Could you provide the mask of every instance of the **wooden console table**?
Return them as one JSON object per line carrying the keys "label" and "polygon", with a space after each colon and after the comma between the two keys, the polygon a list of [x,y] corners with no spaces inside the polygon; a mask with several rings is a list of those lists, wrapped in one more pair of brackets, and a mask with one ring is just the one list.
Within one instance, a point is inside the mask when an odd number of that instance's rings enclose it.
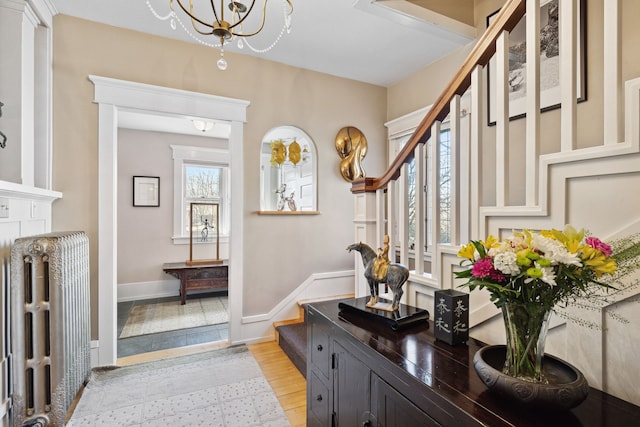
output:
{"label": "wooden console table", "polygon": [[172,275],[180,280],[180,293],[182,306],[186,303],[186,294],[188,290],[204,290],[209,289],[226,290],[228,287],[228,263],[225,259],[224,263],[193,265],[188,265],[184,262],[166,263],[163,266],[163,271],[168,274]]}
{"label": "wooden console table", "polygon": [[489,391],[481,381],[473,367],[473,355],[484,344],[471,338],[466,345],[451,346],[434,338],[432,321],[425,321],[395,332],[386,324],[371,321],[348,311],[340,312],[338,300],[308,304],[307,309],[307,426],[312,427],[341,426],[447,426],[536,427],[637,426],[640,419],[640,407],[592,388],[584,402],[571,410],[557,412],[523,408]]}

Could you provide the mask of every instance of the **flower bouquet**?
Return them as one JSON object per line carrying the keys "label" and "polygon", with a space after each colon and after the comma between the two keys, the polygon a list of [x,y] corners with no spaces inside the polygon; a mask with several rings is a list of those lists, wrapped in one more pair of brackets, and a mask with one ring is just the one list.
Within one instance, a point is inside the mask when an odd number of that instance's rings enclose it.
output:
{"label": "flower bouquet", "polygon": [[506,358],[503,372],[510,376],[533,382],[545,382],[542,369],[542,360],[549,317],[554,308],[575,304],[593,308],[605,305],[607,296],[619,290],[612,284],[638,267],[637,259],[640,254],[640,245],[636,236],[608,244],[595,237],[587,236],[584,230],[577,230],[567,225],[563,231],[554,229],[535,232],[527,230],[514,232],[512,237],[501,241],[491,235],[485,241],[472,241],[461,248],[457,255],[462,258],[460,265],[468,268],[456,273],[456,277],[468,280],[464,285],[472,291],[476,289],[488,289],[491,301],[503,312],[507,341]]}

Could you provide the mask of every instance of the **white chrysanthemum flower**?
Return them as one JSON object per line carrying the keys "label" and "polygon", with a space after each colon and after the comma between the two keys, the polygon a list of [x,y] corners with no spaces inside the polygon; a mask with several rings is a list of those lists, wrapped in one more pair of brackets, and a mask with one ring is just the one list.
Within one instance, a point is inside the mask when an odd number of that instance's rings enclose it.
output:
{"label": "white chrysanthemum flower", "polygon": [[506,252],[512,252],[513,250],[510,244],[506,242],[502,241],[498,247],[494,247],[490,249],[489,248],[488,254],[489,256],[494,257],[499,254]]}
{"label": "white chrysanthemum flower", "polygon": [[543,253],[545,258],[549,259],[554,264],[558,264],[582,266],[580,258],[575,254],[568,252],[565,246],[559,241],[538,235],[532,238],[532,245],[538,250]]}
{"label": "white chrysanthemum flower", "polygon": [[549,267],[543,267],[545,268],[538,267],[540,266],[536,264],[537,267],[541,270],[543,274],[541,278],[539,279],[546,283],[552,287],[556,286],[557,284],[555,280],[556,276],[553,268]]}
{"label": "white chrysanthemum flower", "polygon": [[504,274],[515,276],[520,273],[520,269],[517,263],[517,255],[513,252],[503,252],[496,255],[493,260],[494,266],[497,270],[501,271]]}

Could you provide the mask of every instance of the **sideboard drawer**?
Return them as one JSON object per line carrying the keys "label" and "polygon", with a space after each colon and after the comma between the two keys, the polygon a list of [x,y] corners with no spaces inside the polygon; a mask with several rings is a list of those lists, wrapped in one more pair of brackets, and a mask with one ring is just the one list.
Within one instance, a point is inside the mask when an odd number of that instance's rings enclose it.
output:
{"label": "sideboard drawer", "polygon": [[323,375],[325,381],[329,380],[331,360],[330,343],[329,337],[331,329],[331,325],[311,310],[307,310],[307,315],[308,335],[309,345],[308,350],[310,354],[310,363],[317,371]]}
{"label": "sideboard drawer", "polygon": [[226,279],[192,279],[187,281],[186,286],[186,290],[199,290],[204,289],[223,288],[227,288],[227,283]]}

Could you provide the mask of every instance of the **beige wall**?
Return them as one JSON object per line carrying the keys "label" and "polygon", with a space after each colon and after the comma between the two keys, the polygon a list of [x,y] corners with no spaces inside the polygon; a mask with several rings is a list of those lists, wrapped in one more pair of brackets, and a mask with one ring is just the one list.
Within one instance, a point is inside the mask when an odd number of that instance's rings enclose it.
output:
{"label": "beige wall", "polygon": [[[96,75],[241,99],[250,101],[244,136],[244,194],[231,197],[244,197],[243,221],[245,240],[242,244],[245,262],[243,315],[266,313],[313,273],[353,269],[354,257],[346,253],[345,248],[353,239],[353,202],[349,184],[340,177],[334,143],[336,133],[343,126],[352,125],[361,129],[368,138],[369,152],[363,166],[369,175],[375,176],[383,172],[385,145],[386,89],[241,55],[226,54],[230,67],[222,73],[216,67],[218,52],[208,48],[97,24],[58,14],[54,21],[54,168],[53,187],[65,195],[54,207],[53,224],[55,230],[79,229],[86,230],[91,240],[93,335],[97,335],[97,273],[98,167],[97,146],[98,112],[93,100],[93,86],[86,76]],[[318,151],[318,208],[321,214],[316,216],[257,216],[254,211],[259,210],[259,152],[261,138],[267,130],[282,124],[296,125],[312,136]]]}
{"label": "beige wall", "polygon": [[474,25],[474,0],[409,0],[410,2],[419,6],[441,14],[469,25]]}
{"label": "beige wall", "polygon": [[[226,140],[176,134],[125,129],[118,129],[118,245],[117,284],[133,284],[141,282],[154,282],[176,279],[163,273],[163,264],[167,262],[181,262],[189,259],[189,244],[173,244],[174,194],[174,175],[171,145],[195,146],[224,149],[229,146]],[[134,207],[132,203],[132,176],[158,176],[160,180],[160,207]],[[215,247],[213,243],[206,245],[197,245],[196,254],[200,258],[206,258],[201,251],[206,249],[209,258],[215,257]],[[221,245],[221,258],[226,259],[228,255],[228,245]],[[178,287],[174,289],[177,295]]]}

